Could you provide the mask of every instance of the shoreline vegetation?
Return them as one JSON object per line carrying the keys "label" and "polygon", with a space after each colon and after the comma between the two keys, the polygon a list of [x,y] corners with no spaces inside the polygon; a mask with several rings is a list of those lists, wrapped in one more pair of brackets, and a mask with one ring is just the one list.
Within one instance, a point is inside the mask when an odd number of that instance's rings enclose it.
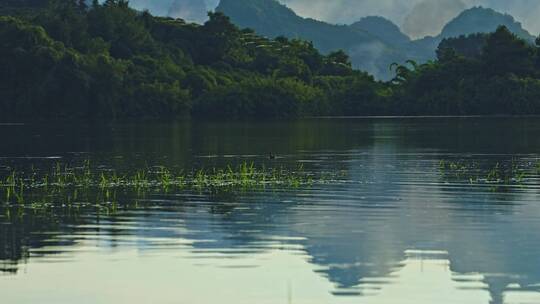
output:
{"label": "shoreline vegetation", "polygon": [[240,29],[231,23],[228,17],[220,13],[209,13],[209,20],[203,25],[191,24],[179,19],[160,17],[131,9],[127,0],[113,0],[87,5],[84,1],[68,0],[52,0],[48,5],[38,9],[19,11],[2,10],[0,18],[0,105],[0,121],[21,120],[25,121],[55,119],[91,120],[164,119],[185,118],[231,120],[254,119],[294,119],[303,117],[378,116],[466,116],[489,115],[540,115],[540,39],[535,46],[519,38],[503,26],[490,34],[477,34],[443,40],[437,51],[437,60],[422,64],[411,61],[390,66],[396,76],[389,82],[379,81],[367,73],[353,69],[348,55],[341,50],[322,55],[310,42],[282,37],[271,39],[259,36],[250,29]]}

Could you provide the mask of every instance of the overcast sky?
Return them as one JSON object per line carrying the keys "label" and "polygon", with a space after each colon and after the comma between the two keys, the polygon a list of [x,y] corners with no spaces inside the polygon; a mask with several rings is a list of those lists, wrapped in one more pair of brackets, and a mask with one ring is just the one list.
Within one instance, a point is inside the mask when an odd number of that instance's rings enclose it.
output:
{"label": "overcast sky", "polygon": [[[404,32],[414,37],[438,34],[444,24],[453,18],[465,8],[480,5],[493,8],[499,11],[510,13],[519,21],[523,23],[525,28],[535,35],[540,33],[540,0],[280,0],[302,16],[309,17],[329,22],[342,24],[355,22],[362,17],[370,15],[377,15],[389,18],[402,28]],[[156,14],[168,14],[173,2],[204,2],[208,10],[213,10],[220,0],[131,0],[132,5],[139,8],[147,8]],[[177,17],[182,17],[182,12],[178,12]]]}

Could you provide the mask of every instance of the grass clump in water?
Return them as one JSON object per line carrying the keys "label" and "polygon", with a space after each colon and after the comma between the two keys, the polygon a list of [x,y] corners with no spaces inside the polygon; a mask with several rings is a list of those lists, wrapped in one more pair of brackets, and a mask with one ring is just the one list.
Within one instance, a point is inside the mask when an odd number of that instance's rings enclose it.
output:
{"label": "grass clump in water", "polygon": [[242,163],[236,167],[228,166],[224,169],[213,168],[209,170],[201,169],[186,173],[182,171],[175,173],[171,170],[162,166],[137,171],[132,174],[120,174],[114,170],[97,170],[93,171],[88,168],[72,168],[65,166],[56,165],[51,173],[40,174],[34,171],[29,175],[14,171],[9,172],[0,185],[7,189],[50,188],[84,188],[91,187],[104,189],[111,188],[163,188],[178,187],[185,188],[230,187],[284,186],[291,187],[313,183],[313,177],[304,171],[301,165],[298,170],[288,171],[282,168],[269,170],[264,167],[257,167],[252,163]]}
{"label": "grass clump in water", "polygon": [[[257,166],[253,163],[244,162],[236,166],[229,165],[224,168],[199,169],[186,172],[182,170],[176,171],[163,166],[147,168],[128,173],[120,173],[115,170],[106,170],[98,167],[92,168],[89,161],[85,161],[81,167],[72,167],[58,163],[48,170],[37,170],[33,167],[25,171],[8,170],[0,179],[0,190],[5,190],[4,206],[21,206],[35,210],[45,210],[53,208],[77,208],[90,205],[106,211],[115,210],[119,195],[129,195],[136,198],[144,197],[148,192],[191,191],[214,193],[223,191],[252,190],[268,187],[283,188],[297,188],[311,185],[316,182],[324,183],[325,177],[316,178],[311,174],[305,171],[301,164],[296,170],[287,170],[282,167],[269,169],[264,166]],[[5,212],[10,216],[14,216],[9,210]],[[77,202],[98,202],[93,204]]]}
{"label": "grass clump in water", "polygon": [[439,163],[439,169],[446,179],[465,180],[472,184],[476,183],[495,184],[505,185],[518,184],[523,184],[529,175],[540,173],[540,171],[534,169],[534,167],[540,168],[540,162],[536,163],[528,162],[519,162],[513,159],[506,163],[497,162],[491,165],[487,164],[481,165],[477,162],[455,161],[449,161],[441,160]]}

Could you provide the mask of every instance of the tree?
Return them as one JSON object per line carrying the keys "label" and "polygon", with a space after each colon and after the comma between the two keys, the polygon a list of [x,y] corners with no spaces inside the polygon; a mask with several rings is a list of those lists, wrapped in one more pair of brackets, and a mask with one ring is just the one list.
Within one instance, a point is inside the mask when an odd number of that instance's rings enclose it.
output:
{"label": "tree", "polygon": [[501,26],[492,34],[487,39],[482,58],[486,72],[490,75],[502,75],[510,73],[513,73],[520,76],[525,76],[530,75],[533,71],[534,56],[535,52],[533,48],[524,41],[520,39],[512,33],[505,27]]}
{"label": "tree", "polygon": [[438,60],[443,61],[450,59],[448,49],[452,50],[453,54],[457,56],[462,56],[468,58],[473,58],[478,59],[482,54],[487,42],[488,34],[479,33],[466,36],[461,36],[454,38],[447,38],[442,41],[439,45],[436,51],[437,56]]}
{"label": "tree", "polygon": [[353,66],[352,65],[350,58],[343,50],[340,50],[332,52],[327,56],[327,60],[332,63],[349,67]]}
{"label": "tree", "polygon": [[223,14],[218,12],[208,12],[209,20],[202,26],[201,31],[206,39],[200,41],[199,47],[200,54],[198,57],[199,61],[204,64],[225,60],[230,51],[239,44],[240,31],[236,26],[231,23],[229,18]]}
{"label": "tree", "polygon": [[[392,79],[391,83],[398,84],[403,84],[411,80],[411,79],[417,72],[419,66],[415,61],[411,60],[407,60],[405,64],[392,63],[390,67],[390,71],[394,69],[396,76]],[[411,68],[408,67],[410,66]]]}

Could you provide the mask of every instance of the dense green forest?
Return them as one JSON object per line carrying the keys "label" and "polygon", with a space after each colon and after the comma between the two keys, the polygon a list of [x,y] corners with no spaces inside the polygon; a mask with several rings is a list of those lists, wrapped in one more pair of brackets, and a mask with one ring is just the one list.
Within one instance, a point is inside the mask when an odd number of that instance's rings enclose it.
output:
{"label": "dense green forest", "polygon": [[540,114],[540,60],[538,48],[514,35],[505,26],[488,35],[476,35],[444,40],[437,51],[438,59],[424,64],[391,65],[396,77],[390,82],[381,82],[364,72],[354,70],[346,52],[336,51],[323,55],[309,42],[281,37],[264,38],[247,29],[239,29],[222,13],[209,13],[209,20],[203,25],[187,23],[182,20],[155,16],[131,9],[126,0],[107,0],[103,4],[74,0],[53,0],[47,8],[4,13],[0,18],[0,114],[1,120],[38,119],[109,119],[194,117],[207,119],[246,119],[250,118],[289,119],[306,116],[331,115],[462,115],[485,114]]}

